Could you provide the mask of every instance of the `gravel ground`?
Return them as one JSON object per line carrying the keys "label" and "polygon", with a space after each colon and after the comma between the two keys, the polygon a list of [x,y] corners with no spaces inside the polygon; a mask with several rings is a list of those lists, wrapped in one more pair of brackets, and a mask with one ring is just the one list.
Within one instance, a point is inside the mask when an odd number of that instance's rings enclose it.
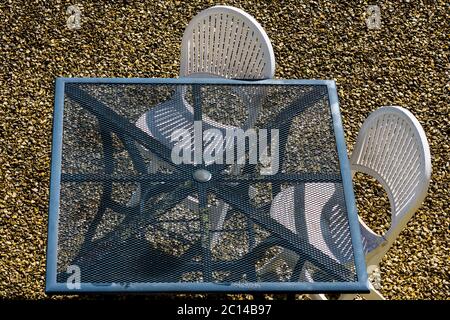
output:
{"label": "gravel ground", "polygon": [[[412,111],[424,127],[431,146],[433,173],[428,197],[381,264],[381,292],[389,299],[449,299],[450,283],[448,186],[450,149],[448,139],[449,115],[449,35],[450,7],[443,1],[355,1],[350,5],[333,1],[229,1],[222,3],[242,8],[256,18],[266,30],[274,47],[277,63],[276,78],[304,78],[333,79],[337,82],[347,141],[350,152],[362,121],[374,110],[383,105],[401,105]],[[51,128],[55,77],[176,77],[179,69],[179,55],[182,33],[190,18],[201,10],[213,5],[216,1],[111,1],[7,0],[0,3],[0,126],[0,298],[45,298],[44,289],[45,255]],[[381,188],[369,178],[357,176],[355,189],[360,213],[379,233],[389,226],[387,198]],[[365,23],[367,4],[378,4],[381,11],[381,29],[369,31]],[[73,31],[66,26],[67,7],[74,4],[82,5],[81,28]]]}

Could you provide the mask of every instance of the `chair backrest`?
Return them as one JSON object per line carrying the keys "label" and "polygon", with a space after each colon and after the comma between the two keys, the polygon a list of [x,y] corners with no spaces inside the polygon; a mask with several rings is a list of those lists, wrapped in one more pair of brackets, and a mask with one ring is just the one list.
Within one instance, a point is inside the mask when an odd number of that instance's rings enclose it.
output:
{"label": "chair backrest", "polygon": [[365,121],[358,135],[357,141],[350,160],[352,171],[359,171],[375,177],[386,191],[389,198],[391,209],[391,226],[384,238],[391,244],[421,204],[426,196],[431,174],[431,163],[429,147],[424,130],[414,115],[404,108],[393,106],[381,108],[373,112]]}
{"label": "chair backrest", "polygon": [[269,39],[263,28],[253,17],[242,10],[232,7],[219,5],[204,10],[195,16],[190,22],[185,31],[182,39],[180,76],[222,77],[237,79],[262,79],[273,78],[275,70],[275,59],[273,49]]}

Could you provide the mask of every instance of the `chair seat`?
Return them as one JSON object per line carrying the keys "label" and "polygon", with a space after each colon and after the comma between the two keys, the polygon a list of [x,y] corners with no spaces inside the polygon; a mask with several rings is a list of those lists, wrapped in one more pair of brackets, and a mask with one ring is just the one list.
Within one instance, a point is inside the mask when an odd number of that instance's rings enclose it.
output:
{"label": "chair seat", "polygon": [[[136,126],[157,140],[170,148],[174,146],[176,142],[171,142],[171,136],[174,131],[178,129],[187,129],[192,135],[194,131],[194,116],[192,107],[184,98],[180,98],[175,95],[174,97],[152,108],[141,116],[136,122]],[[219,129],[225,137],[226,130],[233,130],[237,128],[235,127],[223,124],[213,120],[206,116],[203,116],[203,130],[214,129]]]}
{"label": "chair seat", "polygon": [[[349,263],[353,258],[353,254],[350,230],[347,221],[347,214],[345,208],[345,199],[338,195],[342,195],[342,184],[332,183],[306,183],[286,188],[276,195],[272,203],[270,214],[273,218],[293,232],[308,240],[309,243],[340,263],[345,264]],[[384,239],[370,231],[364,224],[360,224],[362,237],[364,246],[364,250],[368,251],[372,248],[377,247]]]}

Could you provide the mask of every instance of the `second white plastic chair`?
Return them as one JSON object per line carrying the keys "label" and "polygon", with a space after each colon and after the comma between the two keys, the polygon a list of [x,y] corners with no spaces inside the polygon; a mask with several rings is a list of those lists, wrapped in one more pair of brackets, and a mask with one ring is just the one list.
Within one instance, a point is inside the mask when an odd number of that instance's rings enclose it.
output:
{"label": "second white plastic chair", "polygon": [[[369,273],[376,268],[414,213],[420,206],[426,196],[431,174],[431,161],[429,147],[423,128],[415,117],[408,110],[395,106],[390,107],[383,107],[373,112],[365,121],[359,133],[355,147],[350,160],[352,173],[361,172],[374,177],[383,187],[389,198],[391,213],[391,226],[384,235],[379,235],[374,232],[360,219],[360,227],[366,258],[366,264]],[[306,236],[310,242],[334,259],[343,264],[351,258],[346,250],[337,251],[336,248],[348,248],[342,244],[343,239],[349,239],[349,234],[341,234],[339,238],[340,243],[333,244],[330,240],[333,236],[332,227],[325,234],[311,226],[307,227],[308,231]],[[284,190],[275,197],[271,210],[272,217],[289,228],[293,228],[295,208],[286,207],[286,203],[291,203],[297,189],[291,187]],[[316,198],[314,206],[306,207],[303,214],[308,216],[308,220],[312,221],[330,213],[326,206],[329,201],[334,202],[333,211],[341,210],[344,204],[332,201],[334,184],[329,184],[328,189],[331,191],[319,198],[315,192]],[[285,250],[275,257],[258,272],[262,275],[272,272],[283,260],[293,268],[297,262],[298,256],[289,250]],[[371,284],[370,294],[364,296],[369,299],[385,299]],[[308,190],[315,187],[311,184],[305,184],[302,197],[307,200]],[[355,294],[342,294],[339,299],[353,299]],[[302,272],[304,278],[312,280],[313,275]],[[324,295],[311,295],[316,299],[325,299]],[[325,190],[324,184],[320,189]]]}

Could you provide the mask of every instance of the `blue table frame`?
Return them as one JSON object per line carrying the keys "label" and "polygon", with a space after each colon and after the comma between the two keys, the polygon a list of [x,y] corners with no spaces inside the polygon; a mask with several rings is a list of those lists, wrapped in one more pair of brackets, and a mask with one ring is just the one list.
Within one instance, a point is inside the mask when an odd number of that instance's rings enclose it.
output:
{"label": "blue table frame", "polygon": [[326,86],[329,105],[331,109],[334,133],[338,156],[352,242],[355,267],[357,281],[353,282],[285,282],[213,283],[209,282],[201,283],[130,283],[126,284],[112,283],[105,285],[82,283],[80,289],[70,291],[65,283],[57,282],[57,261],[58,227],[60,204],[61,172],[63,132],[64,98],[66,90],[70,84],[102,83],[107,84],[145,84],[206,85],[210,84],[235,85],[248,85],[249,81],[219,79],[182,78],[178,79],[149,79],[131,78],[127,79],[111,78],[58,78],[56,82],[53,129],[49,214],[47,258],[46,293],[70,293],[77,294],[81,292],[368,292],[369,288],[356,207],[349,161],[347,155],[343,129],[341,119],[335,82],[326,80],[271,80],[251,81],[250,84],[265,85],[319,85]]}

